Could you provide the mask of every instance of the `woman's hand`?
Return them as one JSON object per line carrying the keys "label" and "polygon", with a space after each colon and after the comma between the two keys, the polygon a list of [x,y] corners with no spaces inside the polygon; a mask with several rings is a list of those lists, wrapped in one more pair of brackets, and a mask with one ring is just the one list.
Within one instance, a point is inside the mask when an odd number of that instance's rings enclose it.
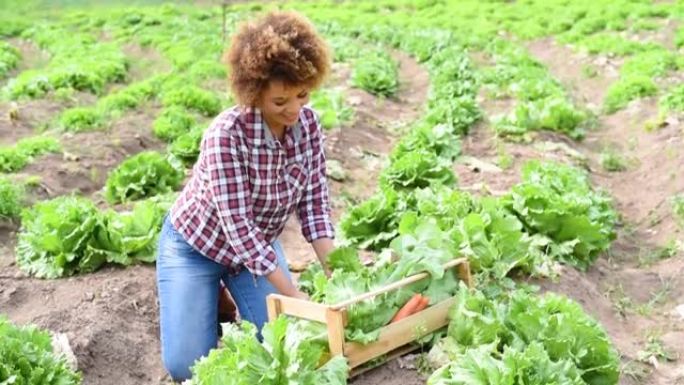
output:
{"label": "woman's hand", "polygon": [[287,276],[279,265],[275,270],[266,277],[270,283],[274,286],[279,293],[287,296],[301,299],[308,300],[308,295],[298,290],[298,289]]}
{"label": "woman's hand", "polygon": [[218,306],[219,322],[234,322],[237,318],[237,307],[229,293],[227,289],[221,284],[219,288],[219,297]]}
{"label": "woman's hand", "polygon": [[309,300],[309,298],[308,294],[305,293],[298,290],[297,291],[292,297],[303,300]]}

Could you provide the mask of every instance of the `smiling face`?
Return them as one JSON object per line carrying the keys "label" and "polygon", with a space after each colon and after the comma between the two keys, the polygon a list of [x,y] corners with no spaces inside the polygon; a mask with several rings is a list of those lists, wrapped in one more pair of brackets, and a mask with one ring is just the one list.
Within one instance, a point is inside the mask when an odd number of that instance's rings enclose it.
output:
{"label": "smiling face", "polygon": [[309,102],[310,87],[305,85],[301,86],[287,86],[284,82],[277,80],[272,80],[263,90],[256,105],[262,112],[264,119],[271,129],[278,131],[295,124],[299,118],[299,114],[303,106]]}

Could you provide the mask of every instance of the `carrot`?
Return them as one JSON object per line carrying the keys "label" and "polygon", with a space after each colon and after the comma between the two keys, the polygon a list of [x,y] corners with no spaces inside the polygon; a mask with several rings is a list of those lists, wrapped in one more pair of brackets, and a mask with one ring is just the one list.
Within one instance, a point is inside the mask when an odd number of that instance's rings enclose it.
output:
{"label": "carrot", "polygon": [[393,323],[407,317],[413,313],[417,306],[419,306],[422,301],[422,297],[420,293],[416,293],[406,304],[402,306],[389,323]]}
{"label": "carrot", "polygon": [[425,309],[429,306],[430,299],[427,297],[423,296],[422,295],[420,304],[415,308],[413,314],[417,313]]}

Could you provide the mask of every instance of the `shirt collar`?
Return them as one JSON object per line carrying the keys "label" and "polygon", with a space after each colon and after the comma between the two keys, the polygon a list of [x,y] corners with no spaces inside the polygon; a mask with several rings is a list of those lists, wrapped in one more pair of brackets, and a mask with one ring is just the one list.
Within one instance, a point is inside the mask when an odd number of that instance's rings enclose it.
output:
{"label": "shirt collar", "polygon": [[[247,136],[255,146],[266,146],[270,148],[278,148],[279,144],[265,120],[263,118],[262,111],[256,107],[245,107],[245,121],[247,125]],[[299,118],[295,124],[286,128],[285,137],[285,146],[290,147],[299,142],[302,135],[302,117],[300,112]]]}

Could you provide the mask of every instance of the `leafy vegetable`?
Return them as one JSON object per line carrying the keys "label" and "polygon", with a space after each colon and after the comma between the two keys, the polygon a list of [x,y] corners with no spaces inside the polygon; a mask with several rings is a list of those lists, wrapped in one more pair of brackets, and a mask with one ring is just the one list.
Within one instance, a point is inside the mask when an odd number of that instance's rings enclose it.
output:
{"label": "leafy vegetable", "polygon": [[383,188],[369,199],[346,212],[340,222],[340,228],[346,241],[352,245],[365,249],[378,251],[389,245],[389,243],[398,233],[399,216],[407,207],[407,203],[402,193],[389,188]]}
{"label": "leafy vegetable", "polygon": [[328,130],[338,128],[352,119],[354,112],[345,102],[343,94],[339,91],[332,89],[322,89],[315,92],[311,95],[311,104],[320,115],[320,121],[323,128]]}
{"label": "leafy vegetable", "polygon": [[17,254],[17,262],[19,267],[27,273],[40,278],[55,278],[83,272],[92,272],[102,265],[106,259],[93,241],[92,235],[102,224],[96,207],[90,200],[73,196],[62,196],[49,201],[40,202],[22,213],[22,227],[18,235]]}
{"label": "leafy vegetable", "polygon": [[660,98],[659,103],[659,107],[661,112],[665,114],[671,112],[675,112],[679,113],[684,112],[684,85],[678,85],[669,90]]}
{"label": "leafy vegetable", "polygon": [[517,217],[506,210],[504,206],[498,199],[482,199],[480,203],[480,207],[467,215],[456,226],[453,237],[459,246],[460,254],[468,258],[472,269],[480,275],[497,280],[501,280],[514,270],[519,270],[528,274],[548,275],[550,266],[547,255],[542,252],[536,239],[524,232],[523,225]]}
{"label": "leafy vegetable", "polygon": [[419,151],[405,152],[394,158],[388,168],[383,171],[380,177],[380,181],[381,185],[399,190],[406,189],[424,188],[433,185],[453,185],[456,181],[456,177],[451,168],[451,162],[439,157],[434,153],[426,150]]}
{"label": "leafy vegetable", "polygon": [[61,147],[60,143],[56,138],[48,136],[36,136],[21,139],[13,146],[0,147],[0,172],[14,172],[19,170],[26,166],[36,156],[51,152],[56,152],[60,151]]}
{"label": "leafy vegetable", "polygon": [[219,113],[222,107],[220,98],[211,92],[207,91],[195,86],[185,86],[180,88],[170,90],[163,95],[162,100],[163,106],[179,106],[195,110],[205,116],[213,116]]}
{"label": "leafy vegetable", "polygon": [[351,80],[354,86],[360,88],[378,96],[387,97],[395,95],[399,87],[398,68],[398,64],[391,56],[381,49],[376,49],[363,54],[354,61],[354,68]]}
{"label": "leafy vegetable", "polygon": [[588,118],[587,114],[577,109],[571,104],[561,98],[552,97],[538,100],[534,102],[524,103],[518,104],[514,110],[507,116],[495,123],[495,128],[498,134],[505,135],[518,135],[527,133],[528,131],[541,130],[559,131],[568,134],[571,138],[579,139],[584,136],[584,124]]}
{"label": "leafy vegetable", "polygon": [[153,122],[153,130],[156,136],[165,141],[170,142],[189,132],[192,127],[196,124],[195,118],[182,107],[176,106],[172,106],[164,109],[157,119]]}
{"label": "leafy vegetable", "polygon": [[418,189],[414,190],[408,200],[409,208],[416,212],[421,216],[434,218],[437,222],[442,230],[448,231],[456,228],[458,223],[471,212],[477,209],[479,206],[478,200],[466,192],[444,186],[434,186],[430,188]]}
{"label": "leafy vegetable", "polygon": [[57,385],[77,385],[82,383],[80,374],[70,369],[63,357],[59,357],[53,352],[50,334],[33,326],[26,326],[20,327],[16,326],[0,314],[0,383],[21,385],[26,384]]}
{"label": "leafy vegetable", "polygon": [[180,160],[184,166],[189,167],[193,165],[197,160],[199,156],[202,137],[205,130],[197,126],[190,131],[180,136],[173,141],[169,147],[169,152],[175,157]]}
{"label": "leafy vegetable", "polygon": [[156,246],[159,233],[164,214],[169,209],[168,205],[162,205],[150,199],[136,204],[132,211],[126,212],[118,212],[110,210],[102,215],[103,226],[99,227],[94,235],[96,244],[105,254],[108,262],[124,265],[129,265],[139,262],[151,263],[155,261]]}
{"label": "leafy vegetable", "polygon": [[154,75],[142,81],[132,83],[123,88],[116,91],[98,100],[97,107],[105,116],[115,116],[125,111],[139,107],[145,102],[155,97],[159,91],[164,77],[160,75]]}
{"label": "leafy vegetable", "polygon": [[632,75],[620,79],[609,87],[604,100],[604,107],[607,113],[613,113],[627,106],[627,104],[633,100],[654,95],[658,92],[657,85],[650,77],[642,75]]}
{"label": "leafy vegetable", "polygon": [[184,177],[184,173],[173,167],[162,154],[152,151],[146,151],[133,156],[124,161],[110,173],[105,186],[105,198],[112,203],[131,201],[173,191],[180,186]]}
{"label": "leafy vegetable", "polygon": [[40,278],[55,278],[94,271],[106,262],[128,265],[137,262],[154,262],[157,237],[161,227],[163,217],[175,199],[173,194],[154,197],[146,201],[138,202],[131,212],[100,212],[90,200],[74,196],[63,196],[47,201],[40,202],[22,213],[22,226],[20,230],[16,249],[18,266],[27,273]]}
{"label": "leafy vegetable", "polygon": [[615,236],[615,226],[617,222],[617,215],[612,206],[611,200],[605,193],[593,190],[585,173],[572,167],[556,163],[543,163],[532,161],[526,164],[523,169],[522,182],[512,188],[507,198],[510,209],[521,219],[527,230],[533,234],[538,233],[549,237],[554,243],[549,245],[551,254],[559,257],[563,261],[582,269],[588,268],[594,261],[600,252],[607,250]]}
{"label": "leafy vegetable", "polygon": [[6,177],[0,175],[0,220],[5,220],[17,218],[19,217],[24,198],[24,191],[22,187]]}
{"label": "leafy vegetable", "polygon": [[354,59],[359,58],[361,51],[357,43],[354,39],[347,36],[333,36],[327,39],[331,46],[333,53],[335,62],[347,62]]}
{"label": "leafy vegetable", "polygon": [[38,24],[24,32],[24,37],[33,41],[51,54],[51,59],[47,65],[39,70],[25,70],[7,84],[6,91],[11,99],[28,98],[39,98],[51,91],[67,88],[99,94],[103,93],[107,84],[115,82],[122,82],[126,79],[129,63],[126,57],[118,46],[114,43],[98,43],[94,36],[81,33],[75,33],[67,28],[58,29],[48,24]]}
{"label": "leafy vegetable", "polygon": [[[505,378],[511,375],[516,378],[531,376],[530,380],[537,381],[538,376],[545,378],[555,372],[548,367],[555,367],[558,374],[572,379],[568,384],[583,384],[596,385],[617,384],[619,373],[619,359],[605,332],[597,322],[585,313],[578,304],[563,296],[551,293],[540,296],[519,289],[504,297],[493,299],[486,298],[481,292],[461,290],[456,305],[450,311],[450,322],[447,337],[433,348],[432,357],[453,363],[435,373],[430,381],[442,381],[450,378],[462,381],[469,378],[477,384],[488,377],[468,377],[478,372],[486,371],[491,378]],[[526,360],[533,357],[537,364],[530,366],[513,364],[520,359]],[[530,383],[546,384],[545,380]],[[496,359],[500,354],[504,354],[501,360]],[[473,354],[479,358],[472,362]],[[524,373],[519,373],[520,368],[525,368]],[[542,371],[535,373],[535,366]],[[471,354],[473,348],[479,350]],[[582,381],[575,379],[579,375]]]}
{"label": "leafy vegetable", "polygon": [[64,111],[59,118],[59,127],[65,131],[80,132],[94,129],[102,125],[103,121],[103,117],[100,111],[93,107],[75,107]]}
{"label": "leafy vegetable", "polygon": [[435,371],[427,381],[427,385],[487,385],[491,384],[540,385],[554,384],[559,385],[582,385],[586,384],[581,378],[577,370],[569,360],[553,361],[540,343],[535,342],[522,349],[506,348],[500,358],[496,355],[492,355],[491,346],[485,345],[468,350],[457,359]]}
{"label": "leafy vegetable", "polygon": [[21,55],[18,49],[17,49],[8,43],[1,40],[0,45],[0,78],[5,77],[9,71],[17,67],[21,59]]}
{"label": "leafy vegetable", "polygon": [[208,356],[201,359],[192,368],[193,376],[192,385],[239,385],[258,384],[271,385],[291,384],[314,385],[345,385],[348,369],[345,358],[341,356],[335,356],[322,366],[317,368],[319,362],[324,356],[325,345],[318,341],[302,323],[294,323],[283,316],[263,326],[263,344],[256,339],[257,330],[253,324],[243,321],[240,326],[231,323],[224,332],[222,347],[211,351]]}
{"label": "leafy vegetable", "polygon": [[460,140],[446,124],[440,124],[432,126],[428,124],[422,124],[415,127],[406,135],[402,138],[392,151],[391,158],[394,161],[403,157],[410,152],[425,151],[433,153],[437,155],[437,157],[452,161],[460,155]]}

